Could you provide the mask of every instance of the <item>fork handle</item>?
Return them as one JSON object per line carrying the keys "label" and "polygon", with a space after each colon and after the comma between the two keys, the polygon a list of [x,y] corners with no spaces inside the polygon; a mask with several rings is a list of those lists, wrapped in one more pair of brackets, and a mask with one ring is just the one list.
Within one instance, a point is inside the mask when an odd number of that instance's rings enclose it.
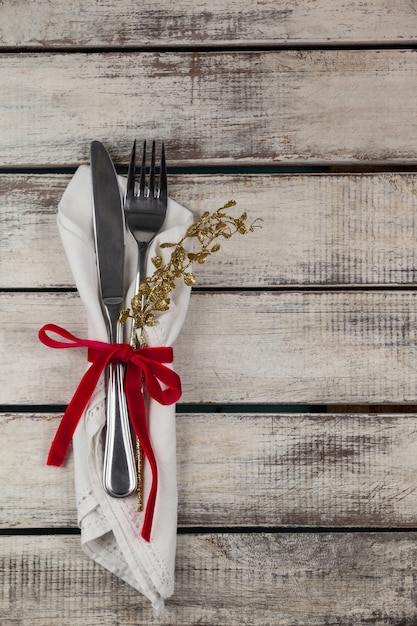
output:
{"label": "fork handle", "polygon": [[[143,506],[143,452],[139,440],[135,437],[136,441],[135,450],[137,474],[137,510],[142,512]],[[135,279],[134,293],[137,294],[139,290],[140,284],[146,276],[146,257],[148,246],[148,244],[144,242],[137,242],[137,250],[138,254],[136,278]],[[140,346],[140,338],[138,342],[137,333],[138,328],[135,321],[133,319],[131,330],[130,342],[132,347],[136,348]],[[144,302],[144,296],[142,299],[141,307],[143,310]],[[142,391],[146,399],[146,390],[144,387]]]}
{"label": "fork handle", "polygon": [[[137,242],[137,250],[138,254],[137,263],[137,268],[134,287],[134,294],[138,293],[141,282],[145,279],[146,275],[146,260],[147,252],[149,244],[144,242]],[[131,328],[130,341],[131,344],[134,348],[138,347],[137,331],[139,328],[137,325],[135,320],[133,320]],[[145,299],[144,295],[142,299],[141,307],[143,310]]]}

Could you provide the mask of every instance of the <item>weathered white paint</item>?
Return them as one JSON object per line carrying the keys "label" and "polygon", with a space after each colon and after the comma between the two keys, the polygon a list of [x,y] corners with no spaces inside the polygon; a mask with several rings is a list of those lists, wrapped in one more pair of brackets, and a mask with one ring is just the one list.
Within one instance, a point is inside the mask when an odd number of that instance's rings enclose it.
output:
{"label": "weathered white paint", "polygon": [[[402,403],[416,404],[417,376],[415,343],[417,339],[417,295],[416,291],[310,292],[260,292],[228,293],[196,293],[192,296],[186,322],[175,347],[176,367],[182,378],[183,402],[228,403]],[[15,404],[64,404],[69,401],[86,366],[84,350],[53,350],[42,345],[36,337],[40,327],[50,322],[62,325],[77,336],[86,336],[85,314],[77,293],[3,293],[0,298],[0,335],[6,367],[0,368],[0,402]],[[16,358],[16,352],[24,344],[25,358]]]}
{"label": "weathered white paint", "polygon": [[413,50],[325,50],[206,53],[201,52],[54,54],[0,54],[0,137],[0,166],[75,165],[89,160],[89,146],[93,139],[103,140],[119,162],[127,163],[133,138],[163,138],[172,161],[183,164],[200,163],[264,163],[301,162],[305,163],[336,162],[414,161],[417,130],[417,57]]}
{"label": "weathered white paint", "polygon": [[[363,175],[173,176],[169,178],[170,195],[198,215],[207,210],[214,211],[231,198],[238,203],[229,213],[237,216],[246,211],[249,223],[258,218],[263,219],[263,227],[244,237],[237,235],[230,240],[221,242],[221,251],[211,256],[205,265],[196,267],[198,287],[250,287],[326,285],[330,287],[340,285],[410,285],[417,281],[417,230],[415,218],[417,211],[417,176],[413,174],[386,174]],[[70,176],[66,175],[42,175],[0,174],[0,193],[3,219],[0,225],[2,262],[0,266],[0,285],[6,288],[29,288],[74,287],[73,281],[56,226],[56,209]]]}
{"label": "weathered white paint", "polygon": [[160,0],[157,5],[150,0],[133,3],[126,0],[102,0],[87,10],[82,0],[55,1],[41,0],[26,5],[24,11],[16,10],[16,3],[11,0],[3,0],[0,9],[0,46],[47,48],[119,47],[152,46],[228,46],[232,44],[257,45],[281,45],[347,43],[415,43],[417,21],[414,3],[403,0],[385,2],[369,0],[365,3],[358,0],[317,0],[313,2],[294,0],[290,3],[284,0],[212,0],[209,4],[197,3],[192,0],[177,0],[174,5],[166,0]]}
{"label": "weathered white paint", "polygon": [[[417,420],[415,415],[342,414],[266,414],[178,413],[177,418],[177,452],[179,495],[179,525],[183,527],[344,527],[414,527],[417,516],[416,456]],[[75,528],[77,519],[74,493],[72,452],[63,468],[46,467],[47,452],[61,417],[55,414],[12,414],[0,415],[0,439],[3,443],[3,452],[0,458],[0,474],[3,480],[1,528]]]}
{"label": "weathered white paint", "polygon": [[[95,626],[167,624],[317,626],[330,625],[414,626],[416,620],[415,577],[417,558],[416,533],[257,533],[264,526],[416,526],[415,415],[326,415],[187,414],[177,418],[181,526],[224,526],[228,533],[179,536],[175,594],[161,620],[155,620],[147,601],[82,555],[78,537],[53,535],[55,529],[75,526],[75,512],[71,462],[65,469],[46,468],[43,463],[59,416],[9,413],[1,415],[2,528],[44,527],[47,536],[1,536],[0,622],[6,626]],[[185,0],[173,4],[100,0],[87,5],[79,0],[28,3],[4,0],[0,5],[0,168],[75,165],[88,161],[90,140],[102,139],[119,165],[126,165],[133,138],[165,138],[171,164],[312,163],[337,164],[415,161],[417,128],[417,58],[414,50],[376,49],[378,42],[415,44],[417,19],[413,2],[369,0],[263,1],[229,0],[198,4]],[[265,217],[264,229],[245,240],[233,240],[201,273],[201,287],[217,287],[218,293],[196,293],[176,353],[187,402],[255,402],[416,403],[416,351],[415,244],[416,178],[391,174],[365,177],[180,177],[170,183],[176,198],[199,213],[235,196],[243,210]],[[7,289],[42,288],[46,293],[6,293],[1,297],[1,402],[27,405],[68,402],[85,367],[85,355],[50,352],[36,341],[37,329],[48,320],[60,323],[82,336],[86,332],[83,311],[76,294],[47,294],[48,288],[73,286],[55,228],[55,207],[69,176],[0,176],[1,244],[1,286]],[[325,49],[329,44],[363,43],[375,49]],[[323,45],[322,50],[284,50],[287,45]],[[262,294],[260,287],[310,290]],[[224,293],[222,287],[251,287],[252,293]],[[401,291],[367,291],[370,286],[406,288]],[[205,51],[200,44],[223,48],[219,53]]]}
{"label": "weathered white paint", "polygon": [[155,617],[149,604],[142,596],[82,554],[78,537],[53,536],[3,536],[0,542],[1,570],[0,592],[2,600],[1,619],[5,626],[32,624],[54,626],[114,625],[135,626],[166,625],[187,626],[191,624],[241,626],[263,626],[267,624],[283,626],[322,626],[327,623],[342,626],[361,626],[367,622],[387,626],[414,623],[416,612],[413,573],[417,566],[417,537],[415,532],[407,534],[400,533],[216,534],[179,536],[175,594],[167,603],[165,612],[160,619]]}

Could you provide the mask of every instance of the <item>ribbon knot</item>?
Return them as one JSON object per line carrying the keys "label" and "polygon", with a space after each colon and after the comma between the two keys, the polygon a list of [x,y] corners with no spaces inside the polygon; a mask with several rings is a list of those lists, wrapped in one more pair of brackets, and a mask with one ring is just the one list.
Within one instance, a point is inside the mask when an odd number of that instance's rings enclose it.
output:
{"label": "ribbon knot", "polygon": [[134,349],[129,344],[125,343],[117,344],[119,348],[116,354],[113,355],[111,362],[119,362],[128,363],[131,359],[134,353]]}
{"label": "ribbon knot", "polygon": [[[143,378],[149,396],[165,406],[178,401],[181,395],[181,382],[179,376],[170,368],[165,365],[173,362],[173,351],[171,347],[159,347],[133,348],[127,343],[113,344],[91,340],[79,339],[61,327],[54,324],[47,324],[40,329],[38,336],[41,342],[46,346],[58,349],[88,347],[88,359],[91,364],[82,378],[64,414],[51,446],[48,457],[47,465],[62,466],[77,425],[91,397],[100,377],[108,363],[122,362],[126,364],[125,390],[130,419],[136,436],[150,465],[152,473],[152,483],[145,512],[141,535],[149,543],[157,492],[158,473],[157,465],[151,442],[147,423],[146,408],[142,390]],[[62,341],[54,339],[47,333],[54,333],[67,341]]]}

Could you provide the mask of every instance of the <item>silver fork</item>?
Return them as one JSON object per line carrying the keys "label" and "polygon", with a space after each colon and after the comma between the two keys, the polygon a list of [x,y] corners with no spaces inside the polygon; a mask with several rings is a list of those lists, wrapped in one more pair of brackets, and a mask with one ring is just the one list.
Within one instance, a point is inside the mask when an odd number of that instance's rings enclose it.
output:
{"label": "silver fork", "polygon": [[[136,167],[136,140],[133,145],[127,178],[127,185],[124,206],[124,211],[127,227],[137,243],[138,259],[134,293],[137,294],[141,283],[146,276],[146,258],[149,245],[160,230],[164,222],[166,214],[168,201],[167,186],[167,176],[164,143],[161,147],[161,157],[158,188],[156,188],[155,153],[155,140],[152,144],[151,159],[150,163],[148,187],[146,189],[146,140],[143,145],[142,160],[140,171],[138,194],[135,189]],[[138,510],[142,509],[142,453],[138,441],[136,442],[138,473]],[[136,330],[140,330],[133,321],[131,335],[131,344],[135,349],[138,345]],[[142,298],[142,308],[145,302]]]}
{"label": "silver fork", "polygon": [[[152,148],[149,175],[148,189],[146,186],[146,142],[144,140],[139,180],[139,189],[137,195],[135,189],[136,167],[136,140],[133,145],[127,178],[127,184],[124,207],[125,216],[127,227],[137,243],[138,257],[134,294],[138,292],[140,284],[146,276],[146,259],[148,247],[163,225],[166,215],[168,199],[167,190],[167,176],[164,143],[161,147],[161,158],[158,189],[156,188],[155,141],[152,142]],[[132,337],[131,342],[136,348],[136,337]]]}

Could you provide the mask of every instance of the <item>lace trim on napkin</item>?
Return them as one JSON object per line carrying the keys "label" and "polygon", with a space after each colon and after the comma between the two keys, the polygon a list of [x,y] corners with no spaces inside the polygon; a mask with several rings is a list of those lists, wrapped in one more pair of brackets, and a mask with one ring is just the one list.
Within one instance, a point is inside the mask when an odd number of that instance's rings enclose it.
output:
{"label": "lace trim on napkin", "polygon": [[[78,517],[78,523],[81,529],[81,544],[85,553],[136,589],[150,598],[155,608],[160,611],[162,599],[172,595],[174,588],[174,580],[155,543],[146,543],[139,540],[135,551],[128,548],[133,537],[139,538],[144,514],[139,514],[132,503],[136,501],[135,497],[117,500],[116,509],[111,497],[102,494],[101,479],[105,417],[104,381],[100,381],[83,418],[80,422],[74,438],[74,454],[79,456],[79,469],[82,461],[88,463],[88,472],[83,474],[83,480],[76,474]],[[113,529],[111,519],[115,525]]]}

